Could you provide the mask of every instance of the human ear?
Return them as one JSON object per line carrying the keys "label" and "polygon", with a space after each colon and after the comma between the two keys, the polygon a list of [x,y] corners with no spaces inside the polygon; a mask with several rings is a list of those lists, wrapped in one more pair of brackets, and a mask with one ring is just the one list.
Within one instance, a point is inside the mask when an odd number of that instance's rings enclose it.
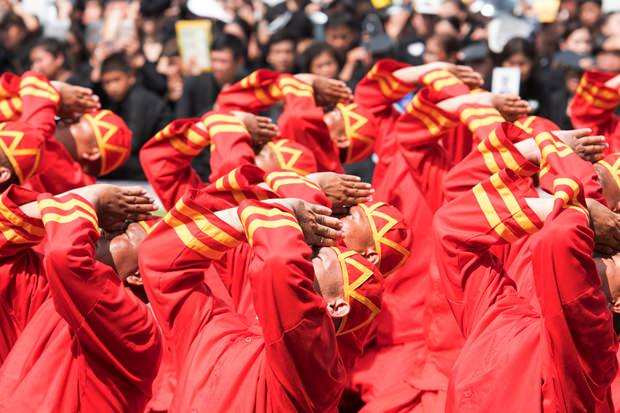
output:
{"label": "human ear", "polygon": [[138,274],[132,274],[134,275],[130,275],[126,278],[126,282],[129,284],[136,286],[141,286],[143,285],[143,281],[140,275]]}
{"label": "human ear", "polygon": [[82,153],[81,156],[84,160],[91,162],[97,161],[101,158],[101,154],[98,147],[94,147],[89,150]]}
{"label": "human ear", "polygon": [[4,183],[9,181],[11,179],[12,175],[12,173],[9,168],[3,166],[1,167],[0,168],[0,183]]}

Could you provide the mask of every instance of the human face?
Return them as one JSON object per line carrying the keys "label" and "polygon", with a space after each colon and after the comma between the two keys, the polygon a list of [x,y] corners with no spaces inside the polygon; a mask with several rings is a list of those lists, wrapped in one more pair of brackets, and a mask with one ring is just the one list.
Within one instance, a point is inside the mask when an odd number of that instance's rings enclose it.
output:
{"label": "human face", "polygon": [[344,26],[339,26],[330,28],[325,32],[325,41],[331,46],[343,54],[351,48],[355,38],[353,30],[348,27]]}
{"label": "human face", "polygon": [[346,149],[350,144],[350,140],[346,137],[345,132],[344,121],[341,113],[339,109],[335,109],[324,114],[324,121],[328,129],[332,142],[340,149]]}
{"label": "human face", "polygon": [[357,252],[373,264],[378,265],[378,256],[374,242],[372,232],[368,218],[360,206],[354,206],[350,208],[349,215],[340,219],[343,225],[342,230],[344,234],[343,241],[347,247]]}
{"label": "human face", "polygon": [[96,254],[96,259],[101,262],[113,268],[121,280],[125,281],[128,277],[138,275],[138,251],[140,246],[146,235],[144,230],[138,223],[133,223],[128,225],[124,232],[112,236],[100,238],[97,245]]}
{"label": "human face", "polygon": [[314,58],[310,65],[310,72],[313,74],[333,79],[337,78],[338,74],[338,64],[335,58],[331,54],[327,52],[323,52]]}
{"label": "human face", "polygon": [[431,63],[439,61],[446,61],[447,57],[445,51],[441,49],[438,41],[434,39],[430,39],[427,42],[423,57],[423,60],[425,64]]}
{"label": "human face", "polygon": [[590,54],[592,50],[592,45],[590,32],[587,28],[583,27],[573,31],[563,43],[562,42],[561,49],[564,51],[568,51],[584,55]]}
{"label": "human face", "polygon": [[604,167],[599,164],[595,164],[594,167],[597,173],[602,188],[603,196],[606,199],[611,210],[617,213],[620,211],[620,189],[617,184],[615,180],[609,171]]}
{"label": "human face", "polygon": [[13,51],[18,49],[25,38],[27,33],[23,29],[16,25],[10,25],[6,30],[1,33],[0,39],[3,43],[6,49]]}
{"label": "human face", "polygon": [[57,80],[57,75],[63,63],[63,57],[59,56],[55,57],[43,48],[39,47],[35,47],[30,51],[31,69],[40,73],[50,80]]}
{"label": "human face", "polygon": [[324,247],[319,249],[318,253],[312,258],[312,263],[315,275],[315,288],[325,301],[327,305],[328,314],[336,319],[341,318],[348,314],[350,309],[349,305],[344,299],[343,276],[339,261],[336,253],[332,248]]}
{"label": "human face", "polygon": [[211,52],[211,68],[214,77],[220,86],[232,83],[234,80],[237,70],[237,63],[234,58],[233,52],[228,49],[223,50],[215,50]]}
{"label": "human face", "polygon": [[293,69],[295,57],[295,44],[291,41],[287,40],[273,44],[271,47],[267,56],[267,62],[272,66],[275,71],[282,73],[290,73]]}
{"label": "human face", "polygon": [[532,67],[532,61],[523,54],[519,53],[513,55],[505,61],[502,65],[504,67],[518,67],[520,71],[521,75],[521,81],[523,82],[529,79],[531,73]]}
{"label": "human face", "polygon": [[601,7],[593,1],[588,1],[581,6],[579,13],[579,20],[584,24],[589,27],[593,27],[598,21],[601,15]]}
{"label": "human face", "polygon": [[56,129],[55,136],[56,140],[62,144],[74,160],[79,163],[83,171],[92,176],[97,176],[100,169],[100,152],[94,132],[89,122],[82,116],[77,122],[69,123],[63,122],[59,123]]}
{"label": "human face", "polygon": [[123,101],[130,89],[135,84],[135,78],[134,76],[118,70],[113,70],[102,75],[102,86],[105,92],[111,100],[117,103]]}

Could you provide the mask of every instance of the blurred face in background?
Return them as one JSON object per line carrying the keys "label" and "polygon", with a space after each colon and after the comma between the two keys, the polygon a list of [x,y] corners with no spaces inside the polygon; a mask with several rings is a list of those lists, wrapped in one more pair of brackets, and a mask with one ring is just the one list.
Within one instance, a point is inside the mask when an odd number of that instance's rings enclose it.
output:
{"label": "blurred face in background", "polygon": [[355,35],[354,31],[350,28],[346,26],[337,26],[328,28],[325,32],[325,40],[329,45],[333,47],[340,52],[344,53],[351,49],[355,39]]}
{"label": "blurred face in background", "polygon": [[294,41],[289,40],[285,40],[271,45],[266,58],[268,64],[272,66],[275,71],[282,73],[289,73],[293,71],[295,59],[295,54],[296,50]]}
{"label": "blurred face in background", "polygon": [[502,67],[519,67],[521,74],[521,81],[523,82],[529,79],[533,67],[533,63],[528,57],[521,53],[516,53],[508,58],[507,60],[502,63]]}
{"label": "blurred face in background", "polygon": [[421,38],[425,39],[431,35],[435,24],[438,20],[438,16],[432,15],[422,14],[416,13],[413,17],[412,22],[416,35]]}
{"label": "blurred face in background", "polygon": [[587,1],[580,6],[579,13],[579,20],[585,25],[589,27],[594,28],[598,22],[601,16],[601,6],[593,1]]}
{"label": "blurred face in background", "polygon": [[48,51],[41,47],[34,47],[30,52],[31,69],[41,73],[50,80],[57,80],[57,76],[64,63],[64,59],[62,55],[55,57]]}
{"label": "blurred face in background", "polygon": [[605,23],[602,28],[602,33],[606,36],[620,36],[620,12],[615,12],[608,17]]}
{"label": "blurred face in background", "polygon": [[112,70],[102,74],[101,79],[102,86],[105,92],[111,100],[118,103],[124,99],[131,88],[135,83],[135,76],[119,70]]}
{"label": "blurred face in background", "polygon": [[337,61],[332,54],[327,52],[323,52],[314,58],[310,64],[310,72],[313,74],[323,76],[334,79],[338,77],[339,71],[339,67]]}
{"label": "blurred face in background", "polygon": [[583,27],[573,31],[560,46],[562,51],[568,51],[584,55],[590,54],[592,50],[592,38],[590,32],[587,28]]}
{"label": "blurred face in background", "polygon": [[234,80],[237,72],[237,65],[240,63],[236,61],[232,50],[228,49],[216,50],[211,51],[211,55],[212,73],[219,85],[231,84]]}

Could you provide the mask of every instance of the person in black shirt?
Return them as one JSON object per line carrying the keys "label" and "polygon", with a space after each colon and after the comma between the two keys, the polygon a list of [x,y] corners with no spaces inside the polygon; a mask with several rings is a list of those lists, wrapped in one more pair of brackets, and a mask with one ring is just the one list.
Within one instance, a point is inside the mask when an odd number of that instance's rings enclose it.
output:
{"label": "person in black shirt", "polygon": [[112,173],[104,177],[104,179],[145,180],[145,176],[141,168],[138,155],[141,147],[153,136],[167,124],[171,121],[171,115],[164,100],[155,94],[136,84],[136,76],[123,53],[115,53],[106,58],[103,62],[101,68],[101,85],[104,92],[102,97],[103,107],[111,110],[124,120],[133,133],[131,154],[129,160],[121,167]]}
{"label": "person in black shirt", "polygon": [[92,87],[92,84],[88,78],[84,78],[72,72],[70,68],[66,52],[67,47],[66,44],[54,38],[43,38],[35,42],[29,54],[31,64],[30,68],[43,74],[47,79],[51,80],[62,81],[70,84],[87,87]]}
{"label": "person in black shirt", "polygon": [[226,85],[231,85],[242,77],[246,59],[245,54],[245,47],[240,39],[232,35],[224,33],[215,38],[211,46],[211,72],[201,74],[197,76],[188,76],[184,80],[183,94],[176,107],[176,118],[199,117],[212,108],[222,87]]}

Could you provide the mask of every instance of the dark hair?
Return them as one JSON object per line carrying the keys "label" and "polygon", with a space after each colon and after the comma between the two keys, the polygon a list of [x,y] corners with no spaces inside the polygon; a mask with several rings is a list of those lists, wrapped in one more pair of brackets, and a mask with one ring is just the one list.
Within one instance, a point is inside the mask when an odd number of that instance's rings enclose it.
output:
{"label": "dark hair", "polygon": [[450,35],[446,35],[434,34],[427,41],[427,43],[432,40],[438,41],[442,50],[445,51],[446,55],[450,56],[454,55],[459,51],[461,47],[461,43],[459,41],[456,37]]}
{"label": "dark hair", "polygon": [[336,61],[338,65],[340,71],[343,65],[343,60],[339,53],[330,45],[324,42],[315,42],[305,50],[299,58],[299,66],[302,72],[306,73],[310,73],[310,69],[313,61],[319,56],[324,53],[327,53],[333,57]]}
{"label": "dark hair", "polygon": [[513,56],[518,54],[522,54],[534,63],[536,60],[536,51],[534,45],[526,39],[516,37],[507,42],[502,51],[499,55],[499,63],[501,64],[508,60]]}
{"label": "dark hair", "polygon": [[9,29],[10,27],[15,26],[19,27],[22,30],[27,31],[26,25],[23,19],[18,15],[12,12],[8,12],[0,21],[0,31],[4,31]]}
{"label": "dark hair", "polygon": [[246,49],[241,39],[233,35],[226,33],[221,33],[215,37],[211,45],[211,51],[219,51],[230,50],[232,53],[235,60],[242,58],[245,59],[246,57]]}
{"label": "dark hair", "polygon": [[267,54],[274,45],[283,42],[293,42],[293,48],[295,48],[297,42],[297,38],[291,33],[287,31],[281,31],[273,34],[270,38],[266,46]]}
{"label": "dark hair", "polygon": [[461,22],[458,18],[454,16],[449,16],[451,17],[443,18],[439,19],[435,24],[436,26],[440,21],[445,21],[450,24],[453,29],[458,33],[461,29]]}
{"label": "dark hair", "polygon": [[35,42],[31,49],[40,48],[44,50],[55,58],[62,56],[63,58],[63,63],[62,67],[68,70],[69,66],[68,58],[66,53],[67,45],[59,40],[55,38],[41,38]]}
{"label": "dark hair", "polygon": [[325,25],[325,31],[335,28],[344,27],[348,28],[354,31],[359,31],[359,24],[356,24],[351,14],[344,14],[337,14],[329,16],[328,20]]}
{"label": "dark hair", "polygon": [[578,21],[571,21],[569,22],[568,22],[561,36],[561,40],[566,41],[571,34],[576,31],[580,29],[586,29],[591,35],[591,30],[580,22]]}
{"label": "dark hair", "polygon": [[101,75],[114,71],[120,71],[130,75],[133,71],[124,52],[118,52],[112,54],[104,59],[101,66]]}

